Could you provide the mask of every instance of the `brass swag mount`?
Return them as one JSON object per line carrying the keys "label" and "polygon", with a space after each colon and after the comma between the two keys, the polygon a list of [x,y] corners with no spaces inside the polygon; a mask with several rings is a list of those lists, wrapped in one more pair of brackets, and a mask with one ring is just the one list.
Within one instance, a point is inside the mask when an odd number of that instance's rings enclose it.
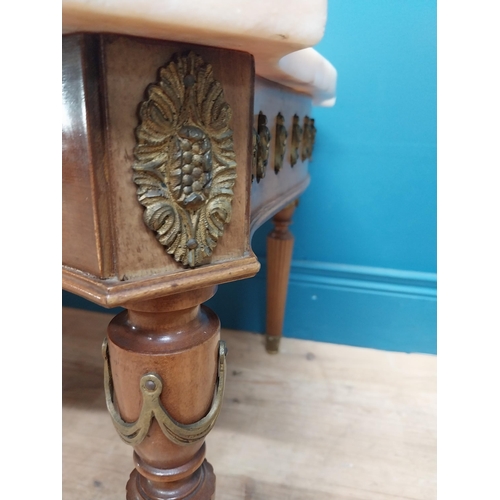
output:
{"label": "brass swag mount", "polygon": [[165,436],[173,442],[180,445],[186,445],[200,440],[206,437],[215,424],[217,418],[221,410],[225,387],[227,347],[224,341],[219,341],[219,352],[217,382],[211,407],[206,416],[197,422],[190,424],[182,424],[173,419],[163,405],[160,399],[163,387],[162,379],[158,374],[150,372],[142,376],[140,382],[140,388],[143,398],[143,402],[139,417],[135,422],[129,423],[122,419],[114,404],[113,397],[113,383],[110,365],[107,338],[105,338],[102,345],[102,353],[104,360],[104,383],[106,404],[116,430],[124,442],[133,446],[141,443],[148,433],[152,419],[156,419]]}

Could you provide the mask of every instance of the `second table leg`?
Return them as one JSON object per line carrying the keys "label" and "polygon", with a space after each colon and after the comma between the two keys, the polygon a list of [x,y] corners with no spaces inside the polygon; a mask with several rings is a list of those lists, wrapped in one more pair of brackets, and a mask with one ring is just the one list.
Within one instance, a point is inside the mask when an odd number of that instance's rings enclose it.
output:
{"label": "second table leg", "polygon": [[282,335],[288,285],[294,240],[293,234],[287,229],[292,222],[292,216],[299,201],[295,200],[273,217],[274,229],[267,237],[267,307],[266,330],[266,350],[270,353],[277,353]]}

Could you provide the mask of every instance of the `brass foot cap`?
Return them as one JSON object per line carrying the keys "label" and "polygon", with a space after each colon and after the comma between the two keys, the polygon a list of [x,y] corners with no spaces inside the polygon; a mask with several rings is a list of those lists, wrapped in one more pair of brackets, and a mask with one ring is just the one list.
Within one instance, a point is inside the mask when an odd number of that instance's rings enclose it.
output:
{"label": "brass foot cap", "polygon": [[266,334],[265,344],[266,350],[269,354],[276,354],[279,352],[279,348],[281,337],[282,336],[270,335]]}

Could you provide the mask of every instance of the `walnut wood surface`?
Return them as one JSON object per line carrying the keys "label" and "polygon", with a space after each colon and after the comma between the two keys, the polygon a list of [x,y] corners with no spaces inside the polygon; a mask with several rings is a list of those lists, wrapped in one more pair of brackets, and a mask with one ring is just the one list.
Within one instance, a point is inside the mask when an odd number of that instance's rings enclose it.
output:
{"label": "walnut wood surface", "polygon": [[267,237],[267,305],[266,328],[266,350],[270,353],[278,353],[279,345],[283,330],[288,285],[294,241],[293,235],[288,228],[292,221],[292,217],[298,202],[294,201],[274,216],[273,221],[275,227]]}
{"label": "walnut wood surface", "polygon": [[92,38],[77,35],[63,38],[62,92],[63,104],[62,141],[62,184],[63,188],[62,209],[62,254],[63,262],[88,273],[101,277],[109,277],[112,272],[112,249],[110,244],[109,209],[105,193],[106,185],[104,169],[103,128],[99,65],[94,63],[98,60],[98,49],[96,37]]}
{"label": "walnut wood surface", "polygon": [[196,269],[187,269],[182,272],[166,276],[162,274],[146,277],[139,280],[121,281],[116,278],[105,280],[101,280],[92,275],[70,268],[63,266],[63,288],[67,290],[106,307],[113,307],[120,306],[127,302],[139,299],[152,299],[189,290],[196,290],[204,287],[250,277],[255,275],[261,267],[253,252],[251,256],[233,261],[209,265]]}
{"label": "walnut wood surface", "polygon": [[[76,34],[63,36],[63,102],[66,119],[63,125],[63,288],[105,306],[112,307],[136,297],[150,298],[253,276],[260,267],[250,248],[249,239],[256,228],[302,193],[309,183],[308,160],[299,159],[292,169],[290,162],[291,146],[288,140],[282,170],[276,176],[273,163],[275,142],[272,138],[266,177],[259,183],[251,181],[252,132],[260,110],[266,114],[270,131],[274,131],[278,113],[282,114],[288,135],[292,136],[293,116],[297,115],[301,120],[311,113],[311,97],[255,77],[252,57],[242,52],[116,35]],[[213,66],[215,78],[222,83],[225,98],[233,110],[234,145],[238,164],[232,218],[213,255],[212,262],[191,273],[169,256],[142,220],[143,208],[137,200],[132,174],[134,135],[138,122],[137,111],[148,85],[156,81],[158,69],[170,60],[173,53],[194,50]]]}
{"label": "walnut wood surface", "polygon": [[[65,111],[71,124],[63,135],[63,209],[65,215],[63,222],[63,288],[105,305],[113,305],[121,300],[148,295],[154,297],[177,292],[176,287],[193,289],[252,276],[259,270],[259,264],[250,249],[250,182],[251,170],[254,68],[252,55],[246,53],[207,47],[113,35],[74,35],[63,36],[63,64],[70,76],[63,81]],[[201,55],[206,62],[212,65],[215,78],[222,84],[225,99],[233,110],[232,127],[237,166],[237,177],[232,205],[232,220],[226,227],[209,264],[198,269],[195,275],[189,273],[167,253],[143,220],[144,209],[137,200],[136,187],[132,179],[133,149],[135,145],[135,130],[138,124],[137,111],[149,84],[156,82],[158,70],[169,61],[174,53],[182,53],[189,50]],[[115,294],[114,288],[125,282],[132,282],[125,297],[106,298]],[[81,102],[91,103],[83,108]],[[150,284],[154,290],[148,294]]]}
{"label": "walnut wood surface", "polygon": [[[216,315],[207,307],[200,307],[199,303],[209,299],[215,292],[215,287],[201,289],[196,293],[186,293],[155,300],[127,304],[128,308],[113,319],[108,326],[108,344],[114,391],[114,402],[122,419],[130,423],[138,420],[143,402],[140,386],[141,377],[147,373],[155,373],[163,382],[161,401],[163,406],[176,421],[182,424],[189,424],[198,421],[207,414],[210,408],[216,382],[220,323]],[[157,421],[153,419],[145,439],[134,446],[136,472],[132,475],[127,488],[127,500],[170,499],[208,500],[214,494],[215,480],[212,468],[204,463],[205,452],[204,439],[185,445],[178,445],[165,436]]]}
{"label": "walnut wood surface", "polygon": [[224,228],[224,234],[214,252],[211,262],[213,264],[247,256],[249,251],[249,197],[247,193],[250,179],[251,127],[253,104],[253,59],[250,54],[220,49],[116,36],[102,37],[102,48],[105,60],[105,83],[107,96],[109,175],[109,183],[116,195],[112,196],[114,237],[117,276],[121,279],[125,276],[129,279],[161,273],[165,274],[184,270],[183,266],[177,263],[156,240],[155,236],[143,223],[143,209],[137,201],[136,187],[131,178],[131,166],[135,141],[134,131],[137,126],[137,107],[144,99],[144,93],[149,84],[156,82],[158,70],[169,61],[174,54],[192,50],[213,66],[214,76],[222,85],[225,99],[234,111],[231,122],[237,166],[237,177],[232,205],[232,222]]}

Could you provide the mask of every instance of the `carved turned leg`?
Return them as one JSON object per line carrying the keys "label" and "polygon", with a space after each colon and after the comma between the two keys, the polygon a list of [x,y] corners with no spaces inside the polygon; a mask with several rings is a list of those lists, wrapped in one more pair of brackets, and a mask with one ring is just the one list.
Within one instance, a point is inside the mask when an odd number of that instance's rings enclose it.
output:
{"label": "carved turned leg", "polygon": [[204,439],[213,426],[220,410],[225,381],[225,344],[220,341],[220,323],[218,317],[208,308],[200,304],[214,295],[216,286],[148,301],[127,304],[128,309],[115,317],[108,326],[108,335],[103,345],[105,364],[105,383],[107,404],[115,427],[123,440],[134,447],[135,468],[127,484],[127,500],[174,499],[209,500],[215,497],[215,477],[212,467],[205,459]]}
{"label": "carved turned leg", "polygon": [[267,309],[266,332],[266,351],[273,354],[279,352],[279,345],[282,334],[290,269],[291,263],[294,239],[293,234],[288,230],[295,209],[298,204],[298,199],[290,204],[273,217],[275,228],[268,236],[267,241]]}

